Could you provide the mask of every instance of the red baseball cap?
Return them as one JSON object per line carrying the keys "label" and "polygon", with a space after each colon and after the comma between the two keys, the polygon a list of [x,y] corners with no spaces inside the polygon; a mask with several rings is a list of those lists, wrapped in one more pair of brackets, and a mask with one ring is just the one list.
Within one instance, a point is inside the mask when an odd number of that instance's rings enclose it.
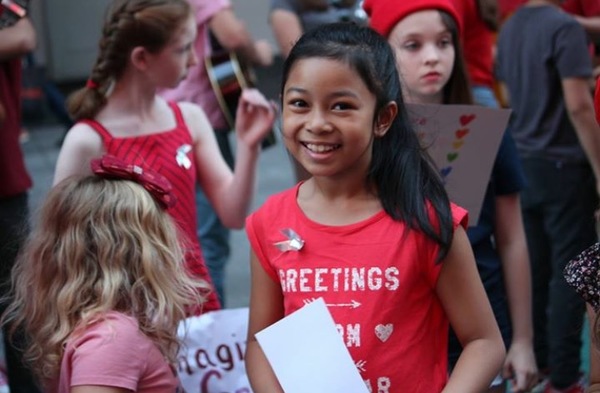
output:
{"label": "red baseball cap", "polygon": [[372,28],[385,37],[388,37],[391,31],[397,23],[407,16],[415,12],[430,9],[436,9],[447,12],[456,21],[459,35],[462,29],[462,19],[451,0],[365,0],[363,7],[370,18],[369,24]]}

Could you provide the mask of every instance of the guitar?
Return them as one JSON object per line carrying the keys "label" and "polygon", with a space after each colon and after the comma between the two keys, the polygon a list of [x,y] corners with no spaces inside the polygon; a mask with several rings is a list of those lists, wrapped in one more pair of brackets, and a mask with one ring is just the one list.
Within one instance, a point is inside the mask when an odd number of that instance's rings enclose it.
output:
{"label": "guitar", "polygon": [[[221,48],[217,48],[211,55],[205,58],[205,67],[212,87],[220,108],[224,115],[230,129],[235,129],[235,115],[240,96],[244,88],[255,87],[256,77],[252,69],[241,62],[235,52],[229,52]],[[276,137],[273,128],[262,142],[262,148],[268,148],[276,143]],[[213,45],[213,49],[219,46]]]}

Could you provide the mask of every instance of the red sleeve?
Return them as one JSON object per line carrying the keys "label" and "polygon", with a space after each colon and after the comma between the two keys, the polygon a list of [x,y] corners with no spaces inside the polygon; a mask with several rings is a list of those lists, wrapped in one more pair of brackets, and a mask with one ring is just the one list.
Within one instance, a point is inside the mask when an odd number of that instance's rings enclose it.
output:
{"label": "red sleeve", "polygon": [[466,230],[468,226],[468,211],[463,208],[459,206],[452,203],[451,204],[451,211],[453,219],[453,229],[455,230],[459,225],[461,226]]}
{"label": "red sleeve", "polygon": [[596,0],[566,0],[561,4],[561,8],[567,13],[585,17],[591,17],[600,16],[600,1]]}
{"label": "red sleeve", "polygon": [[583,11],[581,7],[580,0],[566,0],[561,4],[561,8],[566,12],[570,14],[581,15],[583,15]]}
{"label": "red sleeve", "polygon": [[263,248],[265,236],[262,215],[263,210],[266,209],[266,202],[264,206],[247,218],[245,227],[250,245],[252,250],[258,259],[260,263],[266,272],[274,281],[279,282],[278,276],[276,271],[270,263]]}
{"label": "red sleeve", "polygon": [[[425,239],[424,247],[429,248],[428,257],[429,263],[424,264],[425,269],[424,273],[428,281],[432,288],[435,288],[439,275],[441,271],[442,263],[436,262],[440,247],[430,239],[425,236],[422,237]],[[450,205],[453,223],[453,231],[459,226],[462,226],[466,231],[468,224],[468,211],[452,203]],[[435,215],[432,207],[430,204],[430,214]],[[435,225],[437,226],[437,218],[434,218]],[[435,244],[434,247],[430,245]]]}

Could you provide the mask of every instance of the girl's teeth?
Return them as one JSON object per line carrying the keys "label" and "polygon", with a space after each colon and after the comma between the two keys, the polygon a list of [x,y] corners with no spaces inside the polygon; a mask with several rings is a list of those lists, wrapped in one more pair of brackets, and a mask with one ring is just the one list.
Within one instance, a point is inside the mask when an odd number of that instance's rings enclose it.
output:
{"label": "girl's teeth", "polygon": [[306,147],[310,150],[317,153],[322,153],[331,151],[335,149],[335,146],[329,145],[328,145],[307,144],[306,143]]}

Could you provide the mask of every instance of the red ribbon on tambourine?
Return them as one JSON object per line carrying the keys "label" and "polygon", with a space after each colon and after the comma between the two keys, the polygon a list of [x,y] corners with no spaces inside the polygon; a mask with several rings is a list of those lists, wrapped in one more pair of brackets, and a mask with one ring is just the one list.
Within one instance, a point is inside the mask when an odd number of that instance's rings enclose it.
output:
{"label": "red ribbon on tambourine", "polygon": [[111,179],[129,180],[137,183],[144,187],[162,207],[166,209],[172,207],[176,201],[176,197],[173,195],[171,183],[162,175],[154,171],[132,164],[126,162],[112,155],[104,155],[103,157],[91,161],[91,168],[94,174],[104,178]]}

